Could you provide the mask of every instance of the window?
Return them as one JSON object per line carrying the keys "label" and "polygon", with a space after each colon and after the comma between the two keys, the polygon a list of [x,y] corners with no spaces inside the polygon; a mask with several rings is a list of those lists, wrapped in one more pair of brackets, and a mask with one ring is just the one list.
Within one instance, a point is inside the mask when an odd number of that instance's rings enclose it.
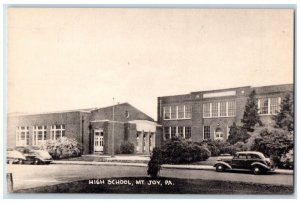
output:
{"label": "window", "polygon": [[192,109],[191,105],[179,105],[177,106],[167,106],[163,107],[163,118],[166,120],[175,119],[191,119]]}
{"label": "window", "polygon": [[204,133],[203,138],[206,139],[210,139],[210,126],[204,126]]}
{"label": "window", "polygon": [[227,116],[227,112],[226,108],[227,104],[226,102],[220,102],[220,116],[223,117]]}
{"label": "window", "polygon": [[228,101],[228,116],[233,117],[231,116],[235,116],[236,109],[236,105],[235,101]]}
{"label": "window", "polygon": [[174,126],[175,127],[171,127],[171,138],[174,138],[176,135],[176,127]]}
{"label": "window", "polygon": [[179,138],[184,139],[184,127],[180,126],[178,126],[178,137],[181,137]]}
{"label": "window", "polygon": [[169,106],[167,107],[163,107],[164,113],[164,119],[170,119],[171,117],[170,118],[171,114],[171,109],[170,108],[172,107]]}
{"label": "window", "polygon": [[58,139],[65,136],[65,125],[52,125],[51,128],[51,139],[54,140]]}
{"label": "window", "polygon": [[22,127],[17,127],[16,138],[16,146],[28,146],[29,144],[29,127],[27,126],[20,126]]}
{"label": "window", "polygon": [[184,117],[184,108],[185,110],[184,105],[179,105],[178,108],[178,119],[183,119]]}
{"label": "window", "polygon": [[177,106],[171,106],[171,119],[177,119]]}
{"label": "window", "polygon": [[212,108],[211,106],[212,110],[212,117],[218,117],[218,103],[212,103]]}
{"label": "window", "polygon": [[210,103],[204,103],[203,106],[203,117],[211,117],[210,110]]}
{"label": "window", "polygon": [[185,127],[185,139],[190,139],[191,137],[191,127]]}
{"label": "window", "polygon": [[164,127],[164,138],[167,139],[165,140],[170,139],[170,127]]}
{"label": "window", "polygon": [[45,126],[33,126],[33,144],[34,146],[38,145],[42,145],[46,139],[47,131],[47,127]]}
{"label": "window", "polygon": [[280,98],[270,98],[270,114],[277,114],[279,111],[279,102]]}
{"label": "window", "polygon": [[215,140],[223,140],[223,130],[222,129],[218,127],[217,129],[216,127],[215,134]]}
{"label": "window", "polygon": [[192,114],[191,110],[192,111],[191,105],[185,105],[185,118],[191,118],[191,112]]}
{"label": "window", "polygon": [[260,108],[260,114],[268,114],[269,103],[267,98],[262,98],[264,99],[259,99],[260,106],[259,110]]}

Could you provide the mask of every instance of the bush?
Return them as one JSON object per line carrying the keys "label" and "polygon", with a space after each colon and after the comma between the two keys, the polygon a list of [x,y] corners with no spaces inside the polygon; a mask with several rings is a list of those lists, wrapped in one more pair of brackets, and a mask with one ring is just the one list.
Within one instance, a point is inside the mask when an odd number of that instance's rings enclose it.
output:
{"label": "bush", "polygon": [[201,145],[201,143],[195,143],[188,141],[184,141],[176,138],[169,141],[167,141],[160,147],[162,148],[154,148],[152,155],[149,162],[148,163],[148,174],[152,177],[157,177],[158,174],[160,169],[161,164],[184,164],[194,162],[207,160],[210,156],[211,154],[209,150],[204,146]]}
{"label": "bush", "polygon": [[211,156],[218,156],[220,153],[219,147],[218,147],[222,141],[215,141],[208,139],[210,140],[203,140],[201,143],[201,145],[205,147],[211,152]]}
{"label": "bush", "polygon": [[76,139],[75,139],[63,137],[56,140],[49,140],[44,144],[42,148],[45,150],[47,150],[54,160],[55,159],[59,159],[75,157],[81,156],[82,152],[82,148],[80,144]]}
{"label": "bush", "polygon": [[239,126],[237,126],[234,122],[233,125],[229,127],[231,128],[230,129],[229,134],[227,142],[231,143],[229,144],[234,144],[238,142],[245,142],[250,136],[247,131],[247,130]]}
{"label": "bush", "polygon": [[275,166],[282,168],[287,167],[288,167],[289,162],[290,162],[287,157],[285,160],[285,156],[289,157],[288,152],[294,148],[293,139],[293,134],[286,130],[279,129],[277,128],[268,127],[266,128],[260,128],[254,131],[253,139],[250,139],[249,139],[248,143],[251,140],[251,150],[259,151],[268,156],[273,160]]}
{"label": "bush", "polygon": [[222,146],[224,147],[220,148],[220,154],[227,154],[234,155],[237,153],[235,152],[242,151],[237,147],[232,145],[228,145],[226,146]]}
{"label": "bush", "polygon": [[159,176],[160,168],[161,170],[162,157],[161,150],[158,148],[154,148],[152,152],[152,155],[150,161],[148,163],[148,168],[147,172],[149,176],[150,175],[153,178],[155,178]]}
{"label": "bush", "polygon": [[120,146],[120,153],[123,154],[133,154],[134,152],[135,147],[133,143],[129,142],[122,142]]}

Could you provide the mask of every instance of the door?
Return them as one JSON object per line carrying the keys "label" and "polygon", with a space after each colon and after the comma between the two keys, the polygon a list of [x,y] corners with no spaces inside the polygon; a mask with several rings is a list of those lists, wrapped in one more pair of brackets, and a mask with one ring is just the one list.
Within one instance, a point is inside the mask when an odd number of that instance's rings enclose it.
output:
{"label": "door", "polygon": [[94,134],[94,152],[103,152],[104,140],[103,134],[103,130],[101,129],[95,129]]}

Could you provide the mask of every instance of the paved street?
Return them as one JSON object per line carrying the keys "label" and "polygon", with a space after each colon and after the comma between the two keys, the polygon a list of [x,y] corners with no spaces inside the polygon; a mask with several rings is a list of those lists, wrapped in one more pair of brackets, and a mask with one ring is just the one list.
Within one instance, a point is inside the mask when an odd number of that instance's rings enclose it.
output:
{"label": "paved street", "polygon": [[[14,190],[30,188],[41,186],[50,185],[79,180],[104,178],[115,177],[138,177],[147,176],[146,167],[122,166],[77,165],[52,164],[50,165],[7,165],[7,172],[13,173],[14,186]],[[262,175],[257,176],[246,172],[229,172],[219,173],[209,170],[195,170],[173,169],[163,169],[160,174],[161,176],[168,177],[186,178],[195,179],[234,181],[258,183],[281,185],[293,185],[293,175],[274,174]]]}

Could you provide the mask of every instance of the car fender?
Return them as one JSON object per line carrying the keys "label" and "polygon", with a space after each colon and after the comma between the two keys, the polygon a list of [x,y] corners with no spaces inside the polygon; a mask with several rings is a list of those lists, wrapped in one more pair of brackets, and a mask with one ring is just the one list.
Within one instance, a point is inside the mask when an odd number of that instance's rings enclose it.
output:
{"label": "car fender", "polygon": [[254,162],[250,165],[253,166],[257,165],[261,166],[266,169],[270,169],[271,168],[266,165],[262,163],[258,162]]}
{"label": "car fender", "polygon": [[230,169],[232,169],[232,168],[228,163],[221,161],[219,161],[215,163],[214,167],[215,167],[219,164],[221,164],[225,166]]}

